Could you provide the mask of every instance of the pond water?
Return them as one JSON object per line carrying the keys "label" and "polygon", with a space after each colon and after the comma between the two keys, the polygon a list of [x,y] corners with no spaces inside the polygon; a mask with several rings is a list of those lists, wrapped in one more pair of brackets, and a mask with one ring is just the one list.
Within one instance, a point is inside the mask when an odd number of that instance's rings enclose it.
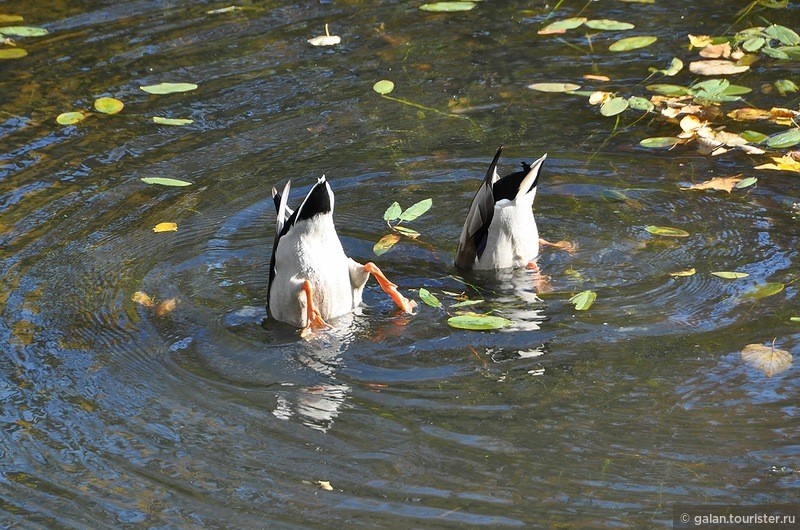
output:
{"label": "pond water", "polygon": [[[2,163],[0,170],[0,420],[0,520],[4,527],[59,528],[522,527],[668,527],[674,503],[795,503],[800,493],[800,432],[797,367],[769,378],[740,359],[745,344],[771,342],[796,355],[800,350],[798,288],[797,174],[751,170],[763,158],[733,153],[710,159],[689,148],[650,151],[637,145],[643,137],[673,135],[677,126],[623,115],[618,129],[579,96],[536,93],[525,86],[536,81],[582,81],[583,74],[609,74],[612,90],[643,95],[648,66],[664,67],[674,55],[690,60],[685,34],[724,33],[748,1],[563,2],[553,19],[576,15],[628,21],[660,41],[643,50],[613,55],[606,45],[632,32],[603,32],[588,47],[582,30],[561,37],[536,35],[553,7],[542,2],[483,2],[468,13],[427,14],[414,2],[241,2],[246,9],[212,14],[228,2],[62,1],[44,3],[10,0],[1,8],[51,32],[46,37],[17,39],[30,55],[3,62]],[[262,327],[274,223],[271,188],[293,178],[294,202],[324,173],[336,192],[336,219],[346,252],[361,263],[372,260],[411,297],[422,286],[452,305],[451,292],[464,293],[515,324],[497,333],[450,329],[444,311],[423,305],[415,316],[400,314],[371,280],[360,313],[339,320],[337,329],[304,342],[293,329],[269,320]],[[542,238],[575,242],[575,253],[544,249],[538,263],[550,281],[544,293],[530,271],[458,277],[451,264],[463,218],[496,147],[506,144],[501,172],[548,153],[535,206]],[[405,207],[430,196],[434,208],[408,225],[423,234],[376,258],[371,246],[387,232],[382,213],[395,200]],[[93,114],[77,126],[56,125],[58,113],[89,108],[100,95],[118,97],[127,105],[118,116]],[[759,178],[757,187],[732,192],[680,190],[680,186],[743,172]],[[796,66],[766,61],[734,81],[752,87],[797,74]],[[167,81],[198,83],[192,93],[146,95],[138,87]],[[138,290],[179,305],[161,317],[131,299]],[[755,92],[747,98],[755,106],[797,107],[797,97]],[[397,83],[393,95],[428,109],[381,98],[371,87],[384,77]],[[800,9],[758,12],[760,16],[798,28]],[[344,41],[336,47],[311,47],[305,40],[324,33],[325,24]],[[599,295],[589,311],[576,311],[568,298],[589,288]],[[687,238],[657,238],[643,229],[652,224],[688,230]],[[768,281],[787,284],[777,295],[755,300],[747,292]],[[172,177],[193,183],[183,188],[145,185],[143,177]],[[152,124],[151,116],[193,119],[192,125],[173,127]],[[731,281],[711,276],[710,271],[749,272],[747,279]],[[152,233],[153,225],[177,222],[178,232]],[[668,273],[691,268],[696,275],[674,278]],[[692,74],[682,73],[673,81],[688,85]],[[756,124],[766,134],[781,127]]]}

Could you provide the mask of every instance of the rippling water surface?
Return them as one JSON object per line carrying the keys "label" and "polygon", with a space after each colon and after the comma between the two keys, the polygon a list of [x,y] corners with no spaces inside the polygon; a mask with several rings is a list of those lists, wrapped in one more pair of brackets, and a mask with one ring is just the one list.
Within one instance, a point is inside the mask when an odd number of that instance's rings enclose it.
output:
{"label": "rippling water surface", "polygon": [[[535,34],[551,9],[542,2],[482,2],[470,13],[427,15],[413,2],[243,2],[241,10],[209,15],[227,2],[6,1],[0,10],[51,31],[47,37],[19,40],[30,55],[3,63],[0,187],[0,345],[0,519],[3,525],[35,528],[426,527],[486,526],[641,527],[669,525],[674,503],[775,503],[796,501],[800,492],[800,433],[797,368],[768,378],[740,361],[744,344],[770,342],[798,354],[797,247],[797,176],[751,172],[754,161],[739,153],[712,160],[687,150],[653,152],[638,148],[640,138],[674,133],[674,126],[642,122],[611,137],[613,119],[603,118],[581,98],[531,92],[525,85],[539,81],[571,81],[596,71],[613,77],[612,88],[632,92],[652,64],[660,67],[685,48],[684,32],[721,34],[747,2],[657,2],[653,5],[607,2],[586,4],[585,16],[631,21],[660,41],[639,53],[611,54],[605,50],[621,33],[602,34],[590,50],[581,31],[554,38]],[[303,342],[293,329],[268,320],[262,327],[274,220],[270,188],[293,178],[297,200],[323,172],[336,191],[336,218],[347,254],[362,262],[373,260],[408,294],[423,286],[452,304],[448,291],[486,299],[483,307],[516,321],[510,330],[483,333],[453,330],[443,311],[423,306],[415,316],[401,315],[371,281],[360,313],[341,319],[336,330]],[[503,169],[549,152],[535,206],[543,238],[575,242],[577,252],[544,251],[539,262],[550,283],[545,293],[529,271],[457,278],[450,264],[467,206],[499,142],[506,145]],[[381,214],[395,199],[405,206],[430,196],[435,207],[410,225],[423,234],[376,259],[371,246],[387,231]],[[760,177],[757,188],[732,193],[683,191],[678,186],[744,171]],[[88,108],[100,95],[121,98],[127,106],[116,117],[94,114],[75,127],[54,124],[59,112]],[[773,62],[736,79],[752,87],[796,72]],[[197,91],[163,96],[146,95],[138,87],[166,81],[197,82]],[[159,301],[177,298],[176,310],[161,316],[131,300],[140,289]],[[427,109],[383,99],[370,89],[382,77],[396,82],[395,95]],[[585,288],[599,293],[591,310],[577,313],[567,299]],[[646,225],[674,226],[691,232],[687,239],[664,239],[646,233]],[[746,296],[755,284],[786,282],[783,292],[758,301]],[[305,40],[323,33],[326,22],[344,44],[314,49]],[[147,187],[139,178],[158,176],[191,181],[186,188]],[[797,106],[797,99],[754,94],[753,105]],[[794,8],[761,14],[788,25],[800,20]],[[154,125],[153,115],[195,120],[184,128]],[[749,272],[746,280],[726,281],[708,274],[723,269]],[[164,220],[178,223],[178,232],[154,234],[150,228]],[[557,16],[575,15],[586,3],[564,2]],[[693,267],[698,274],[680,279],[668,274]],[[462,112],[457,118],[443,114],[450,104]]]}

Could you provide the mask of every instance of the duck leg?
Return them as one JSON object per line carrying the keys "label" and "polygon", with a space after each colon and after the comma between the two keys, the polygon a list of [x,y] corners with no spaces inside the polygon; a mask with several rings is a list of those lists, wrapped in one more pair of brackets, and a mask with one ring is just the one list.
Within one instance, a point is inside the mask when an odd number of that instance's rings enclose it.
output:
{"label": "duck leg", "polygon": [[314,330],[325,329],[332,327],[326,322],[325,322],[318,310],[315,308],[313,300],[313,287],[311,281],[307,279],[303,282],[302,289],[306,295],[307,307],[307,323],[301,332],[301,337],[307,337],[313,334]]}
{"label": "duck leg", "polygon": [[413,310],[417,303],[404,297],[397,289],[396,284],[390,282],[376,265],[370,261],[364,265],[364,269],[368,272],[374,275],[380,286],[393,300],[399,308],[408,313],[413,313]]}
{"label": "duck leg", "polygon": [[570,253],[574,252],[576,248],[575,244],[565,240],[560,241],[553,243],[539,237],[539,244],[542,246],[546,246],[556,248]]}

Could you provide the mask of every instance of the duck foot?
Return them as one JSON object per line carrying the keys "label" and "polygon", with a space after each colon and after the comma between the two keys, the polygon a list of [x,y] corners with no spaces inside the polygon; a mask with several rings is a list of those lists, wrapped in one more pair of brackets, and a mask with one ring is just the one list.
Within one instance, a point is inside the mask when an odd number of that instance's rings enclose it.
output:
{"label": "duck foot", "polygon": [[566,251],[566,252],[571,253],[575,252],[576,248],[577,248],[575,244],[565,240],[563,240],[553,243],[539,237],[539,242],[540,246],[546,246]]}
{"label": "duck foot", "polygon": [[302,338],[308,338],[314,334],[316,330],[325,329],[330,329],[332,326],[325,322],[318,310],[314,307],[313,296],[313,287],[310,280],[305,280],[303,284],[302,288],[306,296],[307,304],[307,325],[302,329],[300,334]]}
{"label": "duck foot", "polygon": [[534,286],[537,293],[552,292],[552,285],[550,282],[550,277],[542,273],[538,265],[535,261],[530,261],[525,268],[533,271],[533,276]]}
{"label": "duck foot", "polygon": [[392,299],[398,307],[407,313],[412,314],[414,309],[417,305],[415,301],[405,298],[397,289],[397,285],[389,281],[378,267],[373,262],[369,262],[364,265],[364,269],[368,272],[374,275],[380,286]]}

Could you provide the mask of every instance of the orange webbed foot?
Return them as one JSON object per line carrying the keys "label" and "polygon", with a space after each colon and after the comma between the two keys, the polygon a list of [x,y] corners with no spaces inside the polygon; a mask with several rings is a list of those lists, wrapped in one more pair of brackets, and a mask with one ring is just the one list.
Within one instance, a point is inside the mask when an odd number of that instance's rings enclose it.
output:
{"label": "orange webbed foot", "polygon": [[313,286],[310,280],[305,280],[302,288],[306,296],[307,308],[307,324],[301,331],[300,335],[304,338],[308,338],[314,334],[316,330],[332,328],[322,317],[318,310],[315,308],[313,300]]}
{"label": "orange webbed foot", "polygon": [[374,263],[370,262],[364,265],[364,269],[368,272],[374,275],[380,286],[392,299],[398,307],[407,313],[411,314],[417,305],[415,301],[405,298],[397,289],[396,284],[390,282],[378,267]]}

